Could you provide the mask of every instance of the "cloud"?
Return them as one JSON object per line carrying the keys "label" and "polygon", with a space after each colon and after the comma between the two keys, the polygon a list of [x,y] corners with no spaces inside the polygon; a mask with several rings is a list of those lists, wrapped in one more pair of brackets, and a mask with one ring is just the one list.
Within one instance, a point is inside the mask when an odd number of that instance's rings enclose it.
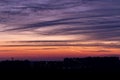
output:
{"label": "cloud", "polygon": [[97,51],[92,51],[95,52],[112,52],[109,50],[99,50]]}
{"label": "cloud", "polygon": [[[26,0],[7,0],[3,1],[4,0],[0,1],[0,24],[5,24],[7,28],[4,29],[2,28],[1,32],[9,33],[10,32],[16,32],[16,33],[20,32],[29,31],[35,33],[33,34],[49,36],[50,35],[62,35],[62,36],[67,35],[71,35],[78,36],[75,38],[79,39],[81,38],[80,35],[88,36],[89,37],[85,40],[100,40],[105,41],[103,40],[109,41],[116,40],[114,41],[119,41],[120,39],[120,14],[120,1],[118,0],[73,0],[30,0],[32,1]],[[54,29],[43,31],[38,31],[42,28],[49,28],[51,27],[55,27]]]}
{"label": "cloud", "polygon": [[60,48],[42,48],[42,50],[53,50],[58,49]]}
{"label": "cloud", "polygon": [[72,41],[66,40],[65,42],[64,40],[62,41],[55,40],[57,41],[53,40],[55,41],[48,41],[50,40],[46,41],[45,40],[43,41],[9,41],[5,42],[8,44],[6,45],[1,45],[1,47],[25,47],[23,46],[28,47],[39,47],[54,46],[62,46],[60,47],[64,46],[68,46],[81,47],[95,47],[110,48],[118,48],[119,50],[120,46],[119,42],[108,42],[110,43],[106,42],[100,42],[102,41],[98,42],[94,42],[80,41],[76,41],[72,40],[74,41],[70,40]]}
{"label": "cloud", "polygon": [[14,50],[0,50],[0,52],[7,52],[12,51]]}

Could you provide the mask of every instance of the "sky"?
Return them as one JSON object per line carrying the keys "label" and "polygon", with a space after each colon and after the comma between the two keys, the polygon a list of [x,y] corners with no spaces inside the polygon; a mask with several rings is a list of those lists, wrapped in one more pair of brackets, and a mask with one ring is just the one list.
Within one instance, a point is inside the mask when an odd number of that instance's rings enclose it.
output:
{"label": "sky", "polygon": [[98,56],[119,56],[120,54],[120,0],[0,0],[0,60],[12,59],[10,58],[13,57],[16,59],[42,60],[58,60],[62,59],[66,57],[77,57]]}

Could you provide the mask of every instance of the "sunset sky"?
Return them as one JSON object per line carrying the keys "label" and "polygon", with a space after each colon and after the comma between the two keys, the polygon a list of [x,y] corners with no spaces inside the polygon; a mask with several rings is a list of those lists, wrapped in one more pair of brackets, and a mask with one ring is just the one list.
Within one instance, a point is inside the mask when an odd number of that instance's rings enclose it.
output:
{"label": "sunset sky", "polygon": [[60,60],[66,57],[78,57],[99,56],[119,56],[120,54],[120,0],[0,0],[0,60],[12,59],[10,58],[13,57],[16,59],[41,60]]}

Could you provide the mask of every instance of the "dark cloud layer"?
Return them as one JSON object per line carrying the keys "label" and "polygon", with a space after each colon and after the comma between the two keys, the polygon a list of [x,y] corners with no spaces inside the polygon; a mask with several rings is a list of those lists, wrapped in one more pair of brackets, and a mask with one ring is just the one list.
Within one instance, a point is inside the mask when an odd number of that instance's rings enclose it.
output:
{"label": "dark cloud layer", "polygon": [[[5,24],[6,26],[6,28],[1,30],[1,32],[10,32],[8,31],[15,32],[19,32],[30,31],[34,33],[34,34],[47,35],[73,35],[78,36],[78,40],[80,38],[79,35],[89,36],[89,40],[105,40],[109,41],[113,40],[118,41],[120,40],[120,1],[118,0],[58,0],[60,1],[56,0],[1,0],[0,3],[0,24]],[[49,29],[51,27],[56,27],[56,28],[52,30],[42,31],[38,31],[42,28],[47,28]]]}
{"label": "dark cloud layer", "polygon": [[[56,40],[52,41],[46,40],[48,41],[12,41],[6,42],[9,44],[5,45],[0,45],[3,47],[23,47],[23,46],[27,47],[25,46],[29,47],[33,46],[31,47],[39,47],[54,46],[62,46],[60,47],[65,46],[69,46],[84,47],[97,47],[101,48],[99,47],[104,48],[112,48],[113,49],[114,48],[119,49],[120,47],[120,46],[119,42],[108,42],[110,43],[102,42],[89,42],[89,44],[86,40],[86,42],[84,41],[80,42],[82,41],[73,41],[71,40],[61,41],[62,40],[58,41],[59,40],[54,41]],[[106,52],[104,50],[100,50],[99,52]]]}

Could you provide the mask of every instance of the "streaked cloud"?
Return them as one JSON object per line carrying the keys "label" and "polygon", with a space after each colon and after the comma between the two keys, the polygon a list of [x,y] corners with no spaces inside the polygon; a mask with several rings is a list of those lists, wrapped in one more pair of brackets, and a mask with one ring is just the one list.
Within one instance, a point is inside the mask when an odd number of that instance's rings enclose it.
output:
{"label": "streaked cloud", "polygon": [[[97,47],[116,48],[120,48],[120,43],[119,45],[120,37],[120,1],[118,0],[67,0],[19,0],[0,0],[0,32],[1,36],[0,37],[1,41],[7,41],[10,43],[5,43],[6,45],[1,44],[1,46],[11,47],[20,46],[71,46],[92,47]],[[53,48],[49,48],[47,49],[51,49]]]}
{"label": "streaked cloud", "polygon": [[1,0],[0,3],[0,24],[5,26],[0,26],[1,32],[2,33],[9,33],[13,35],[14,35],[14,33],[18,34],[22,32],[24,35],[26,31],[29,31],[31,33],[26,35],[27,36],[34,34],[41,36],[41,35],[46,36],[62,35],[60,36],[70,35],[75,36],[75,39],[81,39],[81,36],[84,36],[84,40],[98,40],[105,41],[103,40],[109,41],[113,41],[111,40],[118,41],[120,40],[120,22],[119,24],[120,20],[120,1],[118,0],[72,0],[59,0],[61,1],[55,0]]}
{"label": "streaked cloud", "polygon": [[[55,41],[15,41],[5,42],[8,44],[0,45],[2,47],[40,47],[51,46],[50,50],[51,48],[54,49],[51,47],[56,46],[62,46],[60,47],[64,46],[62,47],[67,46],[80,47],[84,47],[82,48],[87,47],[94,47],[109,48],[114,48],[119,49],[120,47],[120,42],[114,42],[112,41],[108,42],[104,41],[106,42],[100,42],[102,41],[98,42],[93,41],[95,42],[80,41],[70,41],[69,40],[67,41],[68,40],[64,41],[59,40],[61,41],[55,40],[57,41],[53,40]],[[102,50],[99,51],[102,52]]]}
{"label": "streaked cloud", "polygon": [[98,50],[96,51],[91,51],[94,52],[112,52],[109,50]]}

